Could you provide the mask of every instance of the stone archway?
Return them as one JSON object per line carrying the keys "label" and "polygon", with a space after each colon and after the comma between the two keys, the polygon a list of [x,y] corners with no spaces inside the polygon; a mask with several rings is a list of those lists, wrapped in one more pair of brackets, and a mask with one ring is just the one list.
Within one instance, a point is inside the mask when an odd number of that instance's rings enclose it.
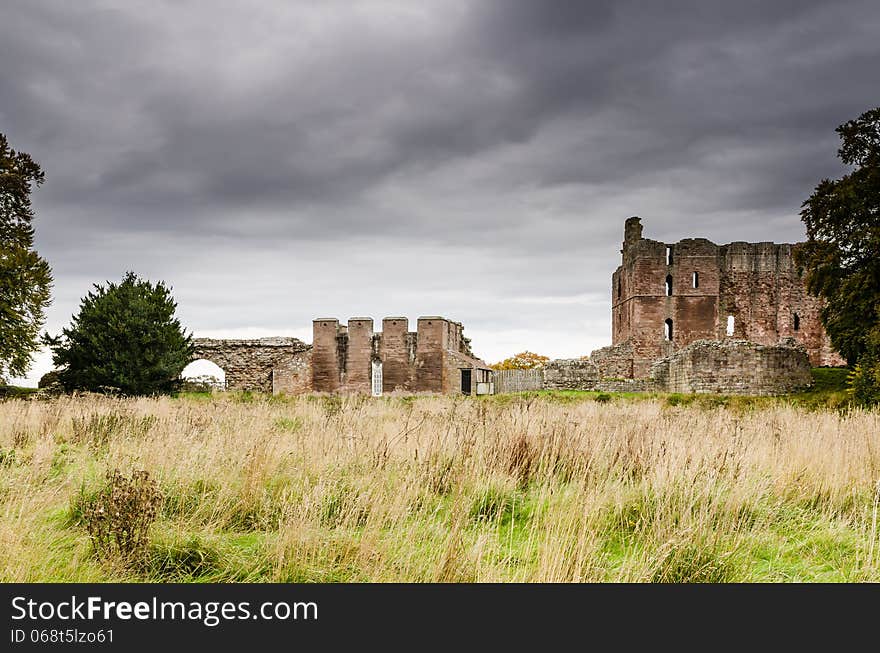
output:
{"label": "stone archway", "polygon": [[192,360],[180,374],[185,386],[191,386],[218,389],[223,391],[226,387],[226,374],[225,370],[214,362],[201,358]]}
{"label": "stone archway", "polygon": [[297,385],[288,379],[292,371],[308,366],[311,346],[295,338],[283,337],[272,337],[256,339],[218,339],[198,338],[193,340],[194,350],[192,361],[204,359],[217,365],[226,372],[226,390],[250,390],[270,393],[280,388],[286,390]]}

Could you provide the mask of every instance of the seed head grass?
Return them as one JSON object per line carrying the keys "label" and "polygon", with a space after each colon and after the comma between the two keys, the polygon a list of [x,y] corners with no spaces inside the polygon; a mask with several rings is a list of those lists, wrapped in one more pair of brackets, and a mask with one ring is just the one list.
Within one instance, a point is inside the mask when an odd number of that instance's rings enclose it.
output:
{"label": "seed head grass", "polygon": [[[488,401],[459,397],[271,397],[219,393],[212,396],[131,399],[88,395],[0,401],[0,582],[207,582],[695,582],[880,581],[878,506],[880,494],[880,412],[826,409],[778,401],[747,404],[618,397],[523,395]],[[100,519],[99,507],[124,506],[130,530]]]}

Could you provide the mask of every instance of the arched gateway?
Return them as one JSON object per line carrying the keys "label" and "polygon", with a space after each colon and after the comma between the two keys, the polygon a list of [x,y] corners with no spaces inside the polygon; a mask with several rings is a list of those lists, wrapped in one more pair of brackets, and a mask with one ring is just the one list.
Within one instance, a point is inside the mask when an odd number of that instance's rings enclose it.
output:
{"label": "arched gateway", "polygon": [[218,339],[198,338],[193,340],[194,350],[192,360],[204,359],[214,363],[226,372],[226,389],[231,390],[248,390],[272,393],[284,392],[291,393],[308,391],[311,381],[311,346],[295,338],[285,337],[273,337],[256,339]]}

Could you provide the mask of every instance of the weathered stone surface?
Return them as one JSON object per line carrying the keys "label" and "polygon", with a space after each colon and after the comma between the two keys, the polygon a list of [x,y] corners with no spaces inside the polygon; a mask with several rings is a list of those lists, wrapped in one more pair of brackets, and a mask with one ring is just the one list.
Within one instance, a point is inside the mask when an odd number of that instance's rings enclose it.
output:
{"label": "weathered stone surface", "polygon": [[[652,363],[698,340],[720,340],[732,338],[770,345],[785,337],[791,337],[803,344],[813,365],[843,365],[844,361],[833,351],[819,319],[821,301],[808,294],[792,259],[792,244],[736,242],[720,246],[701,238],[683,240],[670,244],[643,238],[640,218],[631,218],[626,221],[621,264],[612,276],[612,344],[632,347],[632,377],[646,378]],[[672,322],[672,338],[667,340],[665,334],[667,320]],[[733,329],[732,335],[727,333],[729,316]]]}
{"label": "weathered stone surface", "polygon": [[[292,370],[301,367],[308,358],[311,347],[296,338],[274,337],[270,338],[239,340],[198,338],[193,341],[195,350],[193,360],[203,359],[211,361],[223,369],[226,375],[226,387],[230,390],[251,390],[269,393],[273,391],[273,375],[277,384],[294,386],[299,383],[295,378],[284,375],[301,374]],[[278,372],[273,374],[277,367]]]}
{"label": "weathered stone surface", "polygon": [[633,364],[634,354],[632,345],[626,342],[618,345],[605,347],[594,351],[590,354],[589,359],[597,368],[599,377],[605,379],[633,379]]}
{"label": "weathered stone surface", "polygon": [[812,382],[810,361],[805,346],[792,338],[788,338],[774,345],[765,345],[743,340],[700,340],[692,343],[668,357],[654,363],[651,368],[651,378],[657,388],[668,392],[738,394],[745,395],[774,395],[787,393],[809,387]]}
{"label": "weathered stone surface", "polygon": [[598,367],[589,359],[555,359],[546,364],[544,368],[544,388],[551,389],[594,390],[600,379]]}
{"label": "weathered stone surface", "polygon": [[382,363],[383,392],[421,392],[454,393],[462,392],[462,370],[471,370],[471,393],[476,395],[478,383],[491,383],[491,371],[483,361],[473,356],[461,324],[438,316],[419,317],[416,332],[408,332],[409,320],[404,317],[387,317],[382,320],[383,332],[374,332],[372,318],[350,318],[347,325],[341,325],[335,318],[314,320],[314,348],[312,356],[312,390],[321,392],[371,393],[372,363]]}

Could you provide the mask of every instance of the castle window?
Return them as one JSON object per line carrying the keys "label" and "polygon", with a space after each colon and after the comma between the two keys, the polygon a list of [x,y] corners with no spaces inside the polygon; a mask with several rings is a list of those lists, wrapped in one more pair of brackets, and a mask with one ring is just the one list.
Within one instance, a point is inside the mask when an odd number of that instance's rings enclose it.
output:
{"label": "castle window", "polygon": [[667,275],[665,282],[665,286],[666,296],[672,296],[673,280],[671,275]]}
{"label": "castle window", "polygon": [[692,280],[693,288],[696,288],[695,289],[699,287],[699,276],[698,272],[694,271],[693,273]]}
{"label": "castle window", "polygon": [[618,279],[617,288],[617,298],[620,299],[622,294],[622,285],[620,279]]}
{"label": "castle window", "polygon": [[664,337],[666,341],[673,341],[673,323],[672,319],[666,319],[664,325]]}
{"label": "castle window", "polygon": [[375,397],[382,396],[383,390],[383,385],[382,362],[378,360],[373,360],[371,364],[371,395]]}
{"label": "castle window", "polygon": [[666,249],[666,263],[667,265],[671,265],[673,261],[673,250],[672,246],[667,246]]}
{"label": "castle window", "polygon": [[734,334],[735,320],[734,316],[728,314],[727,318],[726,335],[731,336]]}
{"label": "castle window", "polygon": [[795,331],[799,331],[800,324],[800,320],[799,316],[796,312],[793,316],[793,330]]}

